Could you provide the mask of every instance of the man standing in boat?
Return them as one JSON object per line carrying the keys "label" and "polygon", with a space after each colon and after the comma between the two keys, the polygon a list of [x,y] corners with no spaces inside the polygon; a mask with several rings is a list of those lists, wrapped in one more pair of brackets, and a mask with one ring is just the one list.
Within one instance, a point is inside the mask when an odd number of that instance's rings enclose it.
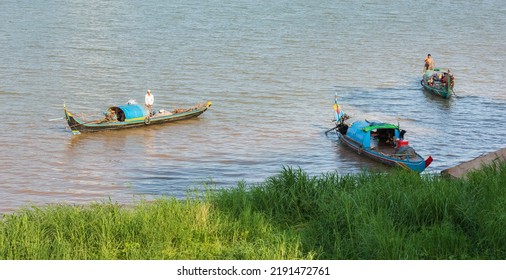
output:
{"label": "man standing in boat", "polygon": [[431,56],[431,54],[428,54],[426,58],[425,59],[425,63],[423,72],[425,73],[428,70],[433,70],[434,68],[434,61]]}
{"label": "man standing in boat", "polygon": [[154,103],[154,97],[151,93],[150,89],[148,89],[146,94],[145,97],[145,105],[147,108],[149,112],[150,116],[154,115],[153,114],[152,108]]}

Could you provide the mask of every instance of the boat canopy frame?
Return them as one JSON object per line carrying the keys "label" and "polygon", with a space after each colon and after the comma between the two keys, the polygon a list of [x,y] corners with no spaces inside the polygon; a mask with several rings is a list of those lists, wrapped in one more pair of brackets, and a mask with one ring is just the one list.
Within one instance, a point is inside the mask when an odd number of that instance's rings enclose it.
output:
{"label": "boat canopy frame", "polygon": [[400,128],[396,125],[387,123],[371,123],[370,125],[362,128],[360,129],[364,131],[365,132],[367,132],[378,129],[398,129]]}

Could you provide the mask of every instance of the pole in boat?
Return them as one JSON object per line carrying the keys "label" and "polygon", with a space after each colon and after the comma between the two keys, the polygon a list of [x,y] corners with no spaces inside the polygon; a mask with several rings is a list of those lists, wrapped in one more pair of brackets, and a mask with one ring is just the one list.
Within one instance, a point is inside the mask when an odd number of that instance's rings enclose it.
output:
{"label": "pole in boat", "polygon": [[340,109],[340,107],[338,103],[337,104],[337,100],[338,96],[336,91],[335,94],[335,95],[333,107],[335,114],[335,119],[336,125],[335,127],[328,130],[324,133],[326,134],[332,130],[336,129],[339,125],[339,122],[342,122],[342,117],[343,119],[344,114]]}
{"label": "pole in boat", "polygon": [[326,136],[327,134],[327,133],[337,128],[338,126],[337,124],[336,126],[326,131],[325,132]]}

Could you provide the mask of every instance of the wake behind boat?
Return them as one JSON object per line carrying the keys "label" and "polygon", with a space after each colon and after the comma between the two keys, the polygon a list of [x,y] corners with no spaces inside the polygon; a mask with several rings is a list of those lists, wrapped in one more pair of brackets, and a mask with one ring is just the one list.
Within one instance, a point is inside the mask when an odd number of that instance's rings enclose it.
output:
{"label": "wake behind boat", "polygon": [[93,132],[107,130],[113,130],[137,127],[142,127],[187,119],[197,117],[206,111],[211,106],[212,102],[208,101],[204,104],[200,103],[196,106],[188,108],[182,108],[171,111],[160,110],[152,114],[142,105],[129,103],[125,105],[109,107],[103,119],[88,121],[79,118],[67,110],[65,103],[64,105],[64,110],[65,118],[73,134],[78,134],[82,132]]}
{"label": "wake behind boat", "polygon": [[430,165],[433,159],[430,155],[426,160],[421,156],[410,146],[408,141],[404,139],[405,130],[400,130],[398,125],[377,121],[357,121],[350,124],[345,122],[350,118],[340,110],[336,100],[334,106],[336,121],[336,127],[334,128],[338,136],[339,141],[359,154],[391,166],[399,166],[405,169],[421,173]]}
{"label": "wake behind boat", "polygon": [[424,88],[433,94],[440,96],[444,98],[450,98],[453,93],[454,95],[454,80],[455,80],[453,75],[450,71],[450,69],[436,68],[432,70],[426,70],[422,77],[421,84]]}

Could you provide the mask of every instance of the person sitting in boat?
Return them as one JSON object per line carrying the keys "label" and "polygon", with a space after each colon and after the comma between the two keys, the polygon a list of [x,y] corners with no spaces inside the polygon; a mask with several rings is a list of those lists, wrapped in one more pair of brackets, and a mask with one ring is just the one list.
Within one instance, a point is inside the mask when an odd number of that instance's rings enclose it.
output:
{"label": "person sitting in boat", "polygon": [[427,82],[429,86],[433,86],[434,82],[434,77],[430,77]]}
{"label": "person sitting in boat", "polygon": [[453,75],[451,73],[449,68],[448,71],[449,72],[445,72],[441,80],[441,82],[447,85],[448,80],[450,77],[452,81],[453,79]]}
{"label": "person sitting in boat", "polygon": [[425,63],[423,72],[425,73],[428,70],[433,70],[434,68],[434,61],[431,56],[431,54],[428,54],[426,58],[425,59]]}
{"label": "person sitting in boat", "polygon": [[448,80],[448,74],[446,73],[445,72],[442,76],[441,80],[440,78],[441,83],[446,84]]}
{"label": "person sitting in boat", "polygon": [[111,109],[110,108],[108,112],[105,116],[105,122],[107,122],[116,121],[117,119],[116,113],[115,110]]}
{"label": "person sitting in boat", "polygon": [[375,149],[377,149],[379,140],[378,138],[379,134],[377,131],[372,131],[370,135],[370,148],[374,150]]}
{"label": "person sitting in boat", "polygon": [[450,79],[450,86],[453,87],[454,85],[454,81],[455,79],[453,75],[450,71],[450,69],[448,69],[448,72],[447,72]]}
{"label": "person sitting in boat", "polygon": [[391,147],[395,146],[395,138],[393,132],[393,130],[388,129],[384,129],[379,132],[378,139],[379,144],[381,144],[385,146],[389,146]]}

